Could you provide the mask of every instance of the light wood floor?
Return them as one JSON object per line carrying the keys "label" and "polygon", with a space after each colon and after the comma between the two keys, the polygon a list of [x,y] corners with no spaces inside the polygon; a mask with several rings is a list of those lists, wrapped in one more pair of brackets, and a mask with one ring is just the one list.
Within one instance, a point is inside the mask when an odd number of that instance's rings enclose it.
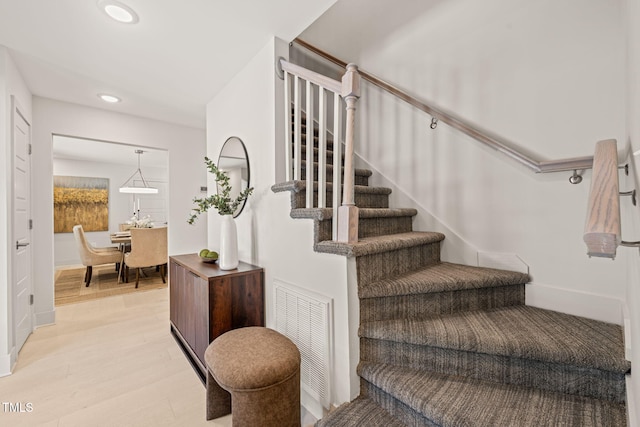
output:
{"label": "light wood floor", "polygon": [[[0,379],[0,426],[6,426],[205,426],[214,427],[231,426],[231,415],[207,422],[205,418],[205,389],[170,334],[168,318],[168,289],[159,289],[58,307],[56,311],[56,325],[39,328],[29,338],[19,355],[19,359],[12,375]],[[15,413],[8,412],[3,402],[31,404],[32,412]]]}

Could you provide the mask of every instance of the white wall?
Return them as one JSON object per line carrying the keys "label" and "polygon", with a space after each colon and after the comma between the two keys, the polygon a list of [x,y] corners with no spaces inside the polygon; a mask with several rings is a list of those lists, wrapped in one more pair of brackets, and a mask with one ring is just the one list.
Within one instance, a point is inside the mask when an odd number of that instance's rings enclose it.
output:
{"label": "white wall", "polygon": [[[598,140],[616,137],[622,150],[625,139],[625,44],[624,21],[620,3],[603,0],[538,1],[514,0],[418,2],[407,0],[396,2],[354,0],[339,2],[302,34],[301,38],[392,83],[422,100],[428,100],[515,142],[522,149],[544,160],[591,155]],[[613,260],[588,259],[582,238],[591,173],[587,172],[581,185],[568,184],[569,173],[538,176],[441,123],[436,130],[429,129],[430,117],[365,83],[359,104],[367,113],[359,121],[357,154],[416,202],[416,206],[442,222],[442,226],[450,230],[458,243],[466,242],[481,252],[518,255],[530,268],[533,281],[527,290],[527,303],[589,317],[621,323],[621,301],[625,296],[625,258]],[[369,14],[351,31],[344,20],[359,8]]]}
{"label": "white wall", "polygon": [[[347,303],[347,266],[345,257],[313,253],[313,223],[309,220],[294,220],[290,218],[290,195],[286,193],[273,194],[270,188],[275,182],[276,146],[282,145],[283,139],[281,98],[274,98],[274,88],[282,92],[282,83],[275,75],[275,58],[279,56],[287,57],[286,43],[270,41],[262,50],[207,106],[207,153],[210,158],[216,159],[224,141],[231,136],[237,136],[245,142],[250,162],[251,185],[255,190],[237,221],[240,259],[265,268],[266,325],[274,327],[273,300],[273,280],[277,279],[333,298],[335,330],[334,355],[335,365],[332,380],[334,387],[333,402],[345,402],[358,394],[354,366],[349,366],[350,351]],[[216,212],[208,214],[209,228],[208,241],[209,249],[219,249],[219,216]],[[312,411],[316,410],[308,400],[302,402]],[[215,188],[212,181],[208,185],[210,189]]]}
{"label": "white wall", "polygon": [[[626,81],[628,93],[627,103],[627,136],[629,156],[633,172],[626,182],[628,186],[640,191],[640,164],[639,160],[640,152],[640,83],[638,79],[640,72],[640,29],[637,24],[640,20],[640,0],[626,0],[627,62],[627,70]],[[637,249],[627,249],[626,254],[629,260],[630,267],[628,271],[626,293],[626,326],[628,342],[629,358],[634,369],[627,384],[627,393],[630,419],[628,425],[633,426],[640,425],[640,375],[637,369],[640,364],[640,254]],[[640,240],[640,207],[633,208],[626,202],[626,215],[622,219],[633,225],[627,231],[626,240],[635,241]]]}
{"label": "white wall", "polygon": [[0,45],[0,144],[2,151],[0,158],[0,169],[2,176],[0,187],[0,242],[6,242],[0,246],[0,290],[0,376],[9,374],[16,357],[14,340],[11,304],[12,300],[11,285],[13,272],[10,257],[13,252],[13,245],[12,214],[13,206],[12,159],[13,155],[12,138],[12,95],[16,99],[28,121],[32,123],[32,104],[31,94],[16,67],[6,48]]}
{"label": "white wall", "polygon": [[39,266],[34,275],[35,291],[35,310],[38,325],[54,322],[53,290],[54,274],[53,239],[53,209],[52,190],[53,186],[52,135],[56,134],[168,150],[169,163],[169,255],[194,252],[206,243],[206,223],[200,223],[194,227],[186,223],[194,197],[199,195],[199,189],[206,179],[205,170],[195,167],[205,155],[205,136],[203,130],[170,124],[163,122],[86,107],[34,96],[33,107],[34,124],[33,136],[34,151],[32,157],[33,180],[38,183],[33,192],[34,232],[34,256]]}
{"label": "white wall", "polygon": [[[99,162],[93,162],[64,159],[53,159],[53,176],[71,176],[109,178],[109,223],[107,231],[97,232],[86,232],[87,238],[91,244],[98,247],[111,246],[110,233],[117,231],[120,224],[130,220],[133,215],[133,195],[118,192],[120,185],[125,182],[135,168],[127,165]],[[73,233],[54,233],[54,266],[58,266],[82,264],[80,258]],[[150,182],[157,182],[168,183],[168,172],[166,168],[143,167],[144,178]],[[148,198],[161,197],[161,193],[152,195],[144,195]],[[145,217],[143,211],[140,217]]]}

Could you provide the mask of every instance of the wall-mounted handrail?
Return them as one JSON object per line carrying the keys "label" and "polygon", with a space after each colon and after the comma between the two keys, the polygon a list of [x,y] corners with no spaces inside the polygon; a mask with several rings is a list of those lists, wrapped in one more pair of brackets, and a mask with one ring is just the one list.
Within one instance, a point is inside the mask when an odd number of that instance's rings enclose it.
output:
{"label": "wall-mounted handrail", "polygon": [[617,246],[621,244],[620,202],[618,169],[617,162],[617,147],[616,140],[612,139],[597,142],[595,151],[591,186],[584,234],[583,238],[587,246],[587,254],[591,256],[615,258]]}
{"label": "wall-mounted handrail", "polygon": [[[593,156],[568,158],[550,161],[541,161],[532,158],[514,148],[515,144],[503,138],[481,128],[442,108],[430,105],[415,98],[398,88],[364,71],[358,70],[361,77],[376,86],[399,98],[436,119],[458,130],[482,143],[486,146],[502,153],[537,173],[547,173],[565,171],[590,169],[593,165]],[[294,42],[299,45],[325,59],[343,68],[346,67],[347,63],[324,51],[296,37]]]}
{"label": "wall-mounted handrail", "polygon": [[[620,196],[631,196],[632,205],[636,206],[636,190],[619,192],[619,179],[618,172],[620,168],[617,164],[617,144],[615,139],[600,141],[596,145],[593,167],[592,180],[590,191],[585,229],[583,238],[587,246],[587,252],[588,256],[615,258],[617,246],[640,248],[640,241],[627,241],[621,239]],[[628,175],[628,169],[626,164],[624,168]]]}

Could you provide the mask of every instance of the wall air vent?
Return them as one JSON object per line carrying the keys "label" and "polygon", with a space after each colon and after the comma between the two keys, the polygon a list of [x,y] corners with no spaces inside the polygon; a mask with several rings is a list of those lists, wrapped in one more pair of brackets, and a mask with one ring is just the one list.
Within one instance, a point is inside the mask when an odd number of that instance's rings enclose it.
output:
{"label": "wall air vent", "polygon": [[332,335],[332,299],[275,279],[274,284],[274,293],[276,324],[276,330],[286,336],[294,342],[300,351],[301,355],[301,388],[311,397],[315,399],[328,409],[331,401],[330,393]]}

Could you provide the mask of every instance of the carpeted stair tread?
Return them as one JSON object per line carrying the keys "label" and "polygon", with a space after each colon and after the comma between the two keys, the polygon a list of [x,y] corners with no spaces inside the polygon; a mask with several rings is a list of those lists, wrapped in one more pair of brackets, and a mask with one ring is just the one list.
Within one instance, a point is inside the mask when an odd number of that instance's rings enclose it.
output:
{"label": "carpeted stair tread", "polygon": [[602,400],[511,385],[485,382],[478,380],[428,372],[409,368],[383,364],[374,364],[363,362],[358,367],[359,375],[366,381],[383,390],[396,399],[439,426],[447,427],[454,426],[528,427],[559,426],[593,427],[612,426],[621,427],[626,425],[626,413],[624,405]]}
{"label": "carpeted stair tread", "polygon": [[475,289],[528,283],[530,279],[527,274],[510,271],[448,263],[443,262],[425,267],[419,270],[359,287],[358,294],[360,298],[371,298],[452,291],[466,289]]}
{"label": "carpeted stair tread", "polygon": [[[306,189],[306,181],[302,180],[294,180],[272,185],[271,190],[275,193],[280,192],[291,191],[297,193]],[[389,195],[393,191],[389,188],[383,187],[374,187],[359,185],[355,185],[354,188],[355,193],[370,194]],[[329,182],[326,183],[328,192],[333,190],[333,183]],[[318,184],[314,181],[314,190],[317,190]]]}
{"label": "carpeted stair tread", "polygon": [[[382,218],[405,217],[412,217],[417,215],[417,210],[411,208],[401,209],[379,208],[359,208],[359,218]],[[333,215],[333,208],[298,208],[296,209],[291,209],[290,217],[298,219],[312,219],[320,221],[331,219]]]}
{"label": "carpeted stair tread", "polygon": [[390,414],[371,399],[363,396],[360,396],[351,402],[343,404],[330,413],[315,424],[316,427],[354,427],[358,426],[363,427],[405,427],[405,425],[391,416]]}
{"label": "carpeted stair tread", "polygon": [[444,238],[443,234],[435,232],[414,232],[402,233],[364,238],[353,244],[331,241],[323,241],[316,244],[314,248],[317,252],[329,253],[348,256],[346,257],[355,257],[393,251],[401,249],[441,242]]}
{"label": "carpeted stair tread", "polygon": [[[626,425],[624,377],[630,370],[630,362],[624,358],[623,332],[620,326],[546,310],[525,306],[525,288],[530,279],[528,274],[440,262],[440,242],[446,237],[440,233],[411,231],[416,209],[389,209],[390,188],[368,186],[371,170],[355,169],[355,202],[359,207],[359,241],[353,244],[331,241],[333,208],[306,208],[306,172],[312,172],[315,180],[319,175],[319,159],[324,160],[327,179],[326,203],[330,207],[341,186],[333,190],[333,143],[327,140],[326,155],[319,156],[318,130],[313,128],[313,137],[308,142],[306,132],[301,133],[302,179],[273,185],[272,192],[291,192],[291,218],[314,219],[314,251],[355,257],[360,305],[360,361],[357,374],[361,377],[360,397],[341,406],[316,423],[317,427],[347,426],[488,427],[570,426],[591,427]],[[313,200],[320,199],[318,182],[313,181]],[[302,127],[306,130],[306,121],[302,113]]]}
{"label": "carpeted stair tread", "polygon": [[359,334],[363,337],[464,351],[519,358],[605,370],[624,374],[630,370],[630,362],[625,359],[622,328],[618,325],[527,306],[511,306],[497,309],[463,312],[422,320],[413,320],[409,319],[366,322],[360,325]]}

